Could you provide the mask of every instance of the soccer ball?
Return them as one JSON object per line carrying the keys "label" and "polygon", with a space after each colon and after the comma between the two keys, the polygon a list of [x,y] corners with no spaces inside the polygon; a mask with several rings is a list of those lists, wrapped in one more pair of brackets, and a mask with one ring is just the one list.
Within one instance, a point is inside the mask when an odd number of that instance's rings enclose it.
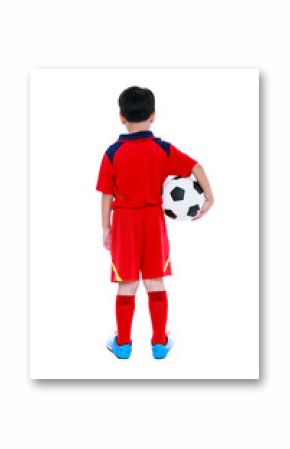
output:
{"label": "soccer ball", "polygon": [[176,176],[171,178],[164,183],[162,189],[162,207],[166,216],[180,221],[191,220],[196,215],[198,210],[202,207],[205,198],[203,192],[203,190],[198,182],[192,177],[184,177]]}

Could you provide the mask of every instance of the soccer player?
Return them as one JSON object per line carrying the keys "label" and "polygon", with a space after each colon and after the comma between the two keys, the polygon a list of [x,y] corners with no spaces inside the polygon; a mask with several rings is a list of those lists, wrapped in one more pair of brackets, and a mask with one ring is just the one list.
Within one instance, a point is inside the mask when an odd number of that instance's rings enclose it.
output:
{"label": "soccer player", "polygon": [[153,331],[151,341],[152,354],[155,359],[165,358],[174,343],[166,331],[168,311],[168,299],[163,277],[172,274],[167,230],[162,204],[162,186],[167,177],[171,175],[187,177],[193,174],[203,189],[205,197],[204,205],[192,219],[195,220],[201,218],[213,204],[213,197],[209,182],[203,168],[197,161],[168,142],[154,135],[150,128],[155,118],[155,97],[150,89],[133,86],[124,90],[119,96],[118,103],[120,110],[119,115],[122,123],[126,126],[128,133],[119,135],[118,139],[104,151],[99,171],[96,189],[102,193],[101,207],[102,211],[103,245],[111,253],[111,282],[119,283],[116,298],[116,318],[117,328],[116,335],[108,340],[107,347],[117,358],[128,359],[132,351],[131,329],[135,306],[135,297],[139,284],[139,273],[142,273],[142,281],[148,294],[148,302]]}

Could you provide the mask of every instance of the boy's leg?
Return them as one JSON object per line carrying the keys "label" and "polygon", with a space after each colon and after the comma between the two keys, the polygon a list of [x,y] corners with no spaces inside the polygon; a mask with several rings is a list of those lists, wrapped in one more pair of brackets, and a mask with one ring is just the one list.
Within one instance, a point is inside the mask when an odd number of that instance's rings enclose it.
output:
{"label": "boy's leg", "polygon": [[117,344],[120,345],[128,344],[132,344],[131,335],[132,322],[135,309],[135,295],[139,285],[139,281],[124,281],[119,283],[118,292],[116,296],[116,312],[117,334]]}
{"label": "boy's leg", "polygon": [[131,331],[132,323],[135,307],[135,294],[138,288],[139,282],[140,253],[142,241],[141,240],[142,223],[140,210],[120,209],[115,209],[113,213],[112,226],[111,253],[112,262],[111,277],[112,282],[118,283],[118,291],[116,297],[117,345],[132,344],[131,337]]}
{"label": "boy's leg", "polygon": [[168,314],[168,302],[167,293],[165,289],[163,278],[142,279],[148,295],[148,301],[153,333],[151,341],[152,345],[159,343],[165,345],[167,340],[166,333],[166,326]]}
{"label": "boy's leg", "polygon": [[137,280],[133,281],[123,281],[118,283],[118,295],[135,295],[139,285],[139,281]]}
{"label": "boy's leg", "polygon": [[156,291],[161,291],[166,290],[164,283],[164,278],[162,277],[158,277],[160,278],[143,279],[143,283],[145,288],[147,292]]}
{"label": "boy's leg", "polygon": [[149,309],[151,318],[153,334],[151,341],[152,345],[159,343],[163,345],[167,344],[167,337],[165,332],[168,312],[168,304],[167,293],[164,284],[164,276],[171,275],[171,266],[169,254],[170,250],[166,224],[165,219],[164,212],[161,207],[149,207],[144,209],[143,220],[143,236],[142,259],[142,279],[145,287],[148,293],[149,303]]}

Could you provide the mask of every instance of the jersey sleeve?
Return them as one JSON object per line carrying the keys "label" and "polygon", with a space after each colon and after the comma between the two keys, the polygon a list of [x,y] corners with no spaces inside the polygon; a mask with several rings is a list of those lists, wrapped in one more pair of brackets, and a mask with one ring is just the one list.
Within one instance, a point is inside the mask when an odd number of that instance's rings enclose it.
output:
{"label": "jersey sleeve", "polygon": [[170,142],[169,147],[169,154],[167,170],[167,176],[171,175],[175,175],[183,177],[189,177],[193,168],[197,164],[197,160],[194,159],[185,153],[178,149],[172,144]]}
{"label": "jersey sleeve", "polygon": [[113,168],[111,163],[106,153],[104,153],[100,166],[99,171],[98,177],[96,185],[96,190],[97,190],[103,193],[109,194],[113,194],[114,192],[114,183]]}

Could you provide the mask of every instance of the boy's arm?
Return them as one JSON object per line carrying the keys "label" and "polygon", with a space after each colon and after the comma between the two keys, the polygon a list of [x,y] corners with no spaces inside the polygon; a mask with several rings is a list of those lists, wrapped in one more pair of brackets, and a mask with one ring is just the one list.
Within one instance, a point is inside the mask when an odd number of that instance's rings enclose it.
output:
{"label": "boy's arm", "polygon": [[212,205],[214,201],[213,193],[212,192],[208,179],[204,170],[202,166],[198,163],[196,163],[192,169],[192,173],[204,191],[205,201],[202,207],[198,212],[197,214],[192,220],[198,219],[199,218],[207,212]]}
{"label": "boy's arm", "polygon": [[196,179],[201,186],[204,192],[204,196],[205,196],[207,200],[211,201],[212,200],[213,202],[213,196],[209,182],[205,172],[202,166],[198,163],[193,167],[192,172],[193,173]]}
{"label": "boy's arm", "polygon": [[101,207],[102,213],[102,226],[103,230],[106,229],[110,228],[110,224],[111,206],[113,198],[113,194],[108,194],[102,193]]}
{"label": "boy's arm", "polygon": [[108,194],[102,193],[101,208],[103,235],[103,243],[104,247],[108,250],[110,250],[111,242],[111,205],[113,198],[113,194]]}

